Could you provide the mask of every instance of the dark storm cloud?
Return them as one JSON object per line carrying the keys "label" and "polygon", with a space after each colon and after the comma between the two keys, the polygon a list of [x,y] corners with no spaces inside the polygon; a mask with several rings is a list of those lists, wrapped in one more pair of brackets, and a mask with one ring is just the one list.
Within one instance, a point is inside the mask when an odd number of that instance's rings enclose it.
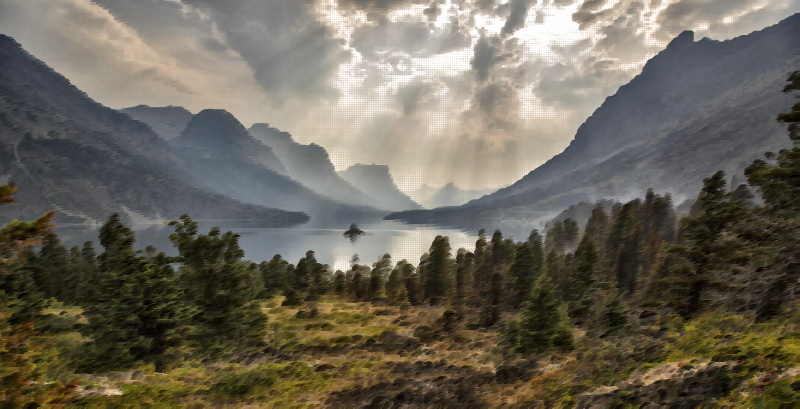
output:
{"label": "dark storm cloud", "polygon": [[350,55],[343,47],[343,41],[334,38],[331,30],[317,21],[313,11],[315,0],[272,1],[267,2],[256,0],[183,0],[183,3],[208,12],[226,38],[228,46],[237,52],[248,64],[254,72],[255,77],[267,95],[278,106],[288,99],[295,98],[307,99],[336,97],[338,91],[328,83],[340,65],[350,59]]}
{"label": "dark storm cloud", "polygon": [[514,34],[515,32],[524,27],[525,21],[528,15],[529,9],[536,4],[536,0],[511,0],[510,4],[510,13],[501,31],[501,36],[509,36]]}
{"label": "dark storm cloud", "polygon": [[427,8],[423,10],[423,14],[426,16],[429,21],[435,21],[437,18],[441,13],[441,11],[439,7],[439,2],[437,1],[433,1]]}
{"label": "dark storm cloud", "polygon": [[451,24],[441,33],[432,33],[427,23],[402,21],[394,22],[382,17],[376,24],[357,27],[351,35],[350,46],[359,52],[366,58],[372,60],[380,59],[383,52],[400,52],[415,56],[420,56],[443,53],[470,46],[471,38],[466,28],[460,26],[457,18],[451,18]]}
{"label": "dark storm cloud", "polygon": [[497,47],[497,40],[492,38],[492,44],[490,44],[488,39],[483,38],[475,47],[475,57],[472,61],[472,67],[475,71],[475,77],[481,82],[486,81],[489,77],[489,71],[493,66],[499,62],[497,57],[499,53]]}

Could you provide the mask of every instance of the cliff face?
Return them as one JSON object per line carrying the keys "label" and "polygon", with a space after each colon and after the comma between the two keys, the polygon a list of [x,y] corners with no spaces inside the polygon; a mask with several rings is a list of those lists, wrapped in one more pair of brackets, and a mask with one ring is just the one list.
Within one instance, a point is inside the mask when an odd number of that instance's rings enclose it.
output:
{"label": "cliff face", "polygon": [[303,145],[294,141],[288,132],[283,132],[264,123],[258,123],[248,129],[251,135],[271,148],[281,160],[285,167],[287,175],[318,193],[343,203],[379,207],[380,204],[340,177],[337,173],[326,150],[321,146],[315,144]]}
{"label": "cliff face", "polygon": [[388,166],[382,165],[370,165],[356,164],[339,173],[342,178],[365,193],[378,203],[379,208],[395,211],[414,209],[422,209],[422,207],[398,189],[390,175]]}
{"label": "cliff face", "polygon": [[470,229],[503,227],[522,231],[537,227],[546,216],[577,202],[642,195],[649,186],[662,193],[671,192],[678,203],[684,198],[696,196],[704,178],[721,169],[731,176],[740,174],[747,165],[767,151],[776,151],[789,146],[785,130],[774,120],[777,114],[788,110],[795,100],[781,92],[788,73],[800,68],[800,13],[761,31],[723,42],[705,39],[695,42],[691,32],[685,32],[672,41],[667,48],[649,61],[640,74],[610,97],[580,127],[568,148],[509,187],[456,208],[392,214],[387,218],[419,223],[436,223]]}
{"label": "cliff face", "polygon": [[171,143],[175,153],[186,167],[207,186],[214,191],[244,202],[283,209],[298,210],[309,214],[316,224],[349,223],[366,215],[373,217],[382,216],[386,213],[368,207],[343,204],[317,193],[286,175],[286,170],[271,148],[254,139],[239,121],[227,111],[208,109],[195,115],[180,136]]}
{"label": "cliff face", "polygon": [[66,79],[26,52],[11,38],[0,35],[0,182],[14,181],[20,190],[16,203],[0,207],[0,221],[33,219],[50,210],[56,210],[55,222],[101,222],[115,211],[130,219],[134,214],[154,219],[176,219],[185,212],[199,220],[207,219],[248,221],[255,226],[286,226],[307,221],[309,216],[298,212],[286,212],[261,206],[248,205],[224,196],[205,191],[190,184],[195,179],[180,165],[167,144],[146,125],[124,114],[99,104],[75,87]]}

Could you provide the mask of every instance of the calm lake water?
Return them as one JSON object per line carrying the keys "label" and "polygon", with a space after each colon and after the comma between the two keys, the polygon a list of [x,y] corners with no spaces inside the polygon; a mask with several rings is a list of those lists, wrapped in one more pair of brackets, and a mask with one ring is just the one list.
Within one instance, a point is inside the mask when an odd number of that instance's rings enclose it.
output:
{"label": "calm lake water", "polygon": [[[349,225],[329,228],[308,228],[301,226],[289,228],[222,228],[222,231],[232,231],[241,235],[240,246],[245,252],[245,259],[257,262],[269,260],[276,254],[282,255],[284,259],[294,264],[309,250],[314,250],[318,261],[344,271],[349,269],[351,257],[355,254],[360,255],[361,264],[371,264],[377,261],[386,253],[390,254],[394,262],[405,259],[416,265],[421,255],[427,252],[436,235],[449,236],[454,255],[460,247],[473,252],[478,232],[467,233],[459,230],[413,225],[392,221],[376,220],[358,226],[367,234],[362,236],[353,244],[342,235]],[[171,227],[161,224],[135,228],[137,236],[136,249],[142,249],[148,245],[154,245],[160,250],[172,256],[177,254],[169,239],[169,234],[175,231]],[[99,228],[79,225],[57,226],[56,232],[66,246],[82,245],[84,241],[93,241],[98,252],[102,251],[97,238]],[[200,224],[200,232],[205,234],[214,226]]]}

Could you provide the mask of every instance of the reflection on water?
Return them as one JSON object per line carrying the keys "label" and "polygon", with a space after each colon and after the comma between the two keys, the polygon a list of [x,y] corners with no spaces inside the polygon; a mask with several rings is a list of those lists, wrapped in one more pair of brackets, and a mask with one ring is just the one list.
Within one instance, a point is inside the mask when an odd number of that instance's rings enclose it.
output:
{"label": "reflection on water", "polygon": [[[462,247],[473,252],[477,237],[459,230],[411,225],[393,221],[376,220],[358,226],[367,234],[353,243],[342,235],[349,225],[338,228],[306,228],[302,226],[291,228],[223,228],[222,231],[232,231],[241,235],[240,245],[245,252],[245,259],[257,262],[271,259],[276,253],[294,265],[309,250],[315,251],[317,260],[322,263],[329,264],[335,269],[348,270],[352,254],[359,254],[362,264],[373,264],[385,253],[389,253],[395,262],[404,259],[417,265],[421,255],[427,252],[436,235],[449,236],[454,257],[457,249]],[[170,255],[178,255],[169,240],[169,234],[175,231],[171,227],[164,225],[154,225],[144,228],[136,228],[137,249],[141,249],[150,244]],[[93,241],[98,252],[102,251],[97,238],[99,227],[61,225],[55,230],[66,246],[82,245],[84,241]],[[206,233],[214,226],[200,223],[200,233]]]}

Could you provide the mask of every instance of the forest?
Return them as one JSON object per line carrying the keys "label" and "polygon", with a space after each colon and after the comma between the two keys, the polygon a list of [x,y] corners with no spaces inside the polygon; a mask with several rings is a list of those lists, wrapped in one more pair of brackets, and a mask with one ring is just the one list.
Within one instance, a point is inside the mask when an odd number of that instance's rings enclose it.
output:
{"label": "forest", "polygon": [[[169,223],[177,256],[169,256],[151,246],[135,251],[136,235],[115,213],[101,227],[98,249],[91,243],[67,249],[53,231],[53,211],[34,221],[15,221],[0,229],[0,400],[4,407],[162,406],[169,407],[316,407],[494,407],[625,407],[645,404],[707,406],[790,407],[800,400],[800,377],[796,295],[800,269],[800,194],[800,103],[776,118],[786,125],[795,147],[754,160],[745,172],[746,183],[730,183],[722,171],[709,175],[688,214],[678,215],[670,195],[648,190],[646,196],[606,208],[597,204],[584,227],[569,218],[519,240],[481,229],[474,251],[451,248],[448,237],[438,236],[418,262],[396,261],[388,253],[375,263],[365,263],[355,254],[348,271],[333,271],[310,251],[294,265],[280,256],[258,263],[247,260],[235,234],[215,228],[206,233],[187,215]],[[13,202],[17,189],[12,182],[0,187],[0,205]],[[784,92],[800,91],[800,72],[793,72]]]}

